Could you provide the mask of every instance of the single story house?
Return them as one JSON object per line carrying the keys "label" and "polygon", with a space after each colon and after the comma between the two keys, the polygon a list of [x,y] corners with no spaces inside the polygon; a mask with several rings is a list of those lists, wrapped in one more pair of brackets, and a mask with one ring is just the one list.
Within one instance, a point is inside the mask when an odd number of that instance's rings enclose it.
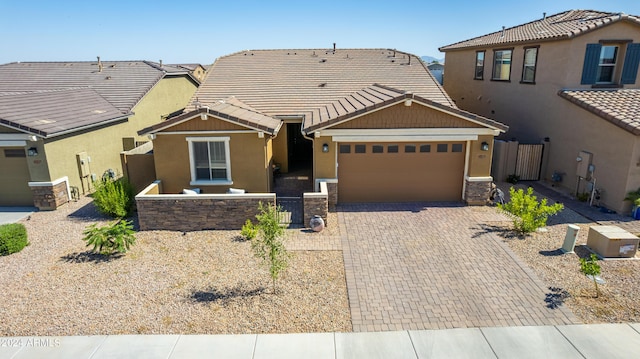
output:
{"label": "single story house", "polygon": [[182,111],[200,83],[187,70],[146,61],[100,61],[90,62],[18,62],[0,65],[0,175],[0,206],[35,206],[41,209],[54,209],[69,200],[71,192],[86,193],[93,189],[93,181],[100,179],[105,172],[118,176],[122,173],[120,151],[131,149],[148,138],[137,135],[137,131],[159,121],[173,113]]}
{"label": "single story house", "polygon": [[485,204],[492,180],[490,176],[493,138],[508,129],[506,125],[458,108],[418,57],[401,51],[382,49],[337,49],[284,50],[259,50],[243,51],[219,58],[208,71],[204,80],[183,114],[155,124],[139,132],[153,139],[156,174],[164,193],[171,195],[196,186],[206,194],[225,193],[231,188],[239,188],[249,192],[272,192],[274,171],[284,173],[309,169],[317,188],[319,181],[328,182],[330,202],[455,201]]}

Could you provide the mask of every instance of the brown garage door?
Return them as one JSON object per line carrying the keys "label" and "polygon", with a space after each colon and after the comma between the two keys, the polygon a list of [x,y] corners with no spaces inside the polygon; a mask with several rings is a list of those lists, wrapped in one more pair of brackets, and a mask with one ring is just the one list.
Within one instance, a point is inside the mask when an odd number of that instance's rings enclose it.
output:
{"label": "brown garage door", "polygon": [[1,147],[0,152],[0,206],[33,206],[32,192],[28,186],[28,182],[30,177],[24,148]]}
{"label": "brown garage door", "polygon": [[386,143],[382,144],[368,143],[340,143],[338,158],[338,201],[342,203],[351,202],[459,201],[462,197],[462,187],[464,170],[465,142],[432,143]]}

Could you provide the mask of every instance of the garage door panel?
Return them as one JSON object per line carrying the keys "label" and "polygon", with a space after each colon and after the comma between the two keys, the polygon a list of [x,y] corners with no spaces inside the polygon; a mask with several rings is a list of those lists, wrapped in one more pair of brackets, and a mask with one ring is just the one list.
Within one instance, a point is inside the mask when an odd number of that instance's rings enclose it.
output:
{"label": "garage door panel", "polygon": [[[372,153],[372,145],[367,145],[366,153],[353,153],[354,144],[351,144],[351,153],[339,153],[338,180],[338,194],[340,202],[382,202],[405,201],[459,201],[461,197],[464,166],[464,152],[431,152],[423,153],[419,152],[407,153],[403,151],[404,146],[399,146],[401,153]],[[432,151],[437,148],[436,144],[431,144]],[[416,144],[416,148],[420,148],[420,144]],[[447,147],[451,151],[452,145]],[[388,151],[385,145],[384,151]]]}

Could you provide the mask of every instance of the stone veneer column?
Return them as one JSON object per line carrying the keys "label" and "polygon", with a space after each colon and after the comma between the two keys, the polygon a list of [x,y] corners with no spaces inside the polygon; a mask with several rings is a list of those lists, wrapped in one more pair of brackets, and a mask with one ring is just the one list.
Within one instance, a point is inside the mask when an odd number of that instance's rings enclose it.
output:
{"label": "stone veneer column", "polygon": [[29,182],[28,184],[33,194],[34,206],[41,210],[54,210],[66,203],[69,202],[69,191],[68,178],[66,176],[51,182]]}
{"label": "stone veneer column", "polygon": [[487,204],[490,195],[491,189],[491,184],[493,181],[493,177],[469,177],[465,179],[465,189],[464,198],[465,202],[469,205],[483,205]]}
{"label": "stone veneer column", "polygon": [[336,182],[327,182],[328,200],[328,207],[329,211],[335,211],[338,200],[338,183]]}

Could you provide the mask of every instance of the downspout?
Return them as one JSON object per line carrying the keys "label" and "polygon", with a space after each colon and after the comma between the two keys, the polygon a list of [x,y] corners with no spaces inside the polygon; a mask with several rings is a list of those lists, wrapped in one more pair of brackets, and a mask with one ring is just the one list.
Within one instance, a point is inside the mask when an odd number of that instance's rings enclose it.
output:
{"label": "downspout", "polygon": [[462,199],[466,202],[465,194],[466,192],[466,185],[468,175],[469,165],[470,151],[471,143],[470,139],[466,141],[465,162],[464,173],[463,178],[462,195]]}
{"label": "downspout", "polygon": [[[315,176],[316,170],[316,156],[315,151],[316,153],[315,144],[315,137],[313,138],[308,137],[306,133],[302,129],[305,126],[301,126],[301,132],[301,133],[304,138],[312,141],[313,154],[312,165],[312,182],[314,187],[314,191],[315,193],[315,188],[316,174]],[[303,122],[304,124],[304,120],[303,118]]]}

